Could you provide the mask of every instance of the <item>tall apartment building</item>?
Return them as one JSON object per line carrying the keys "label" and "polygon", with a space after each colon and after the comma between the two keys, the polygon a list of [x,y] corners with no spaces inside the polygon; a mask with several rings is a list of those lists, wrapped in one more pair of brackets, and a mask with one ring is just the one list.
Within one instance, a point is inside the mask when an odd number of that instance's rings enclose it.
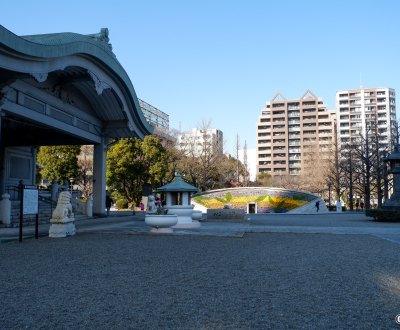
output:
{"label": "tall apartment building", "polygon": [[360,138],[360,134],[365,138],[367,131],[367,126],[375,127],[377,124],[381,147],[386,147],[390,146],[393,133],[394,124],[396,120],[396,107],[395,90],[390,88],[369,88],[367,89],[343,90],[336,92],[337,127],[339,141],[342,145],[349,143],[357,143]]}
{"label": "tall apartment building", "polygon": [[278,92],[273,99],[266,104],[266,108],[262,109],[260,118],[257,124],[257,173],[261,173],[265,172],[271,175],[297,175],[301,173],[307,165],[307,154],[312,150],[317,150],[322,153],[329,150],[334,136],[334,131],[335,111],[328,111],[326,106],[321,99],[316,96],[309,90],[299,99],[291,100],[287,100]]}
{"label": "tall apartment building", "polygon": [[193,128],[191,131],[182,133],[179,134],[177,139],[178,143],[177,144],[180,149],[185,151],[190,152],[197,156],[201,155],[205,151],[215,151],[223,155],[223,134],[221,130],[217,129],[201,129]]}

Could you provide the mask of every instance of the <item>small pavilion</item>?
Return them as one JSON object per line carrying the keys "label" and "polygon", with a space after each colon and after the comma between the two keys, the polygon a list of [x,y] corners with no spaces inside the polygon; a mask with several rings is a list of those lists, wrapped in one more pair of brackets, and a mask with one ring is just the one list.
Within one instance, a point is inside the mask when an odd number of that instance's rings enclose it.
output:
{"label": "small pavilion", "polygon": [[156,192],[166,194],[166,206],[169,214],[176,214],[178,217],[178,223],[173,227],[178,228],[188,228],[199,227],[201,223],[192,220],[193,206],[191,203],[191,193],[199,192],[197,188],[184,181],[181,175],[177,173],[174,179],[169,183],[163,186],[156,189]]}

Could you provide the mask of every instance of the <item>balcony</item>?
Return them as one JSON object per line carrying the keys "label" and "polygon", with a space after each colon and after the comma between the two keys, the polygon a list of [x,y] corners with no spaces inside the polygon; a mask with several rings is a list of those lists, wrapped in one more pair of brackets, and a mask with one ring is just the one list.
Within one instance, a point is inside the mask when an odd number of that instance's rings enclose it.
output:
{"label": "balcony", "polygon": [[286,158],[286,154],[284,153],[278,153],[273,155],[275,156],[273,157],[278,158]]}
{"label": "balcony", "polygon": [[308,101],[302,103],[303,107],[309,107],[314,106],[314,107],[316,106],[316,102],[314,101],[309,101],[307,102]]}
{"label": "balcony", "polygon": [[289,163],[289,168],[301,168],[301,162],[292,162],[294,163]]}
{"label": "balcony", "polygon": [[332,130],[320,130],[319,133],[321,135],[332,134]]}
{"label": "balcony", "polygon": [[299,117],[300,116],[300,112],[298,111],[294,111],[296,112],[288,112],[288,117]]}
{"label": "balcony", "polygon": [[288,110],[299,110],[300,109],[299,105],[288,105]]}

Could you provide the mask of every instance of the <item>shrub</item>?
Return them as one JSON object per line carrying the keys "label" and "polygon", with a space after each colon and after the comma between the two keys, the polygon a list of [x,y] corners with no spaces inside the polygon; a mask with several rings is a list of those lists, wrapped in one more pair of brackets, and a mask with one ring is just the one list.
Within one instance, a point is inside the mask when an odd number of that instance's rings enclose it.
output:
{"label": "shrub", "polygon": [[384,209],[371,209],[365,211],[366,216],[372,217],[375,221],[388,222],[400,222],[400,211],[398,210]]}
{"label": "shrub", "polygon": [[127,209],[128,207],[128,201],[125,199],[118,199],[116,202],[116,208],[120,210],[121,209]]}

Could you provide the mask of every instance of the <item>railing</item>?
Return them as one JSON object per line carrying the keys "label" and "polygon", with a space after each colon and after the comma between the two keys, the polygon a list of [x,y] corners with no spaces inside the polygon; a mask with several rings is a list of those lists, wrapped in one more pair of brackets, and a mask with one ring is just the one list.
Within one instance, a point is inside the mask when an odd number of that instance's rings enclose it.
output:
{"label": "railing", "polygon": [[[85,213],[85,203],[80,202],[81,192],[77,190],[71,190],[71,203],[76,213]],[[39,190],[38,199],[40,201],[50,205],[51,213],[56,205],[58,200],[52,200],[51,194],[51,190]],[[20,201],[20,190],[19,186],[10,185],[5,187],[5,192],[10,195],[10,201]],[[60,187],[56,197],[57,199],[59,193],[65,189],[61,188]]]}
{"label": "railing", "polygon": [[6,186],[5,191],[6,193],[10,195],[10,200],[20,200],[19,191],[19,187],[17,186]]}
{"label": "railing", "polygon": [[38,197],[39,201],[41,201],[50,205],[50,214],[54,213],[53,212],[54,205],[55,207],[57,203],[58,202],[53,201],[51,198],[51,196],[49,197],[39,193]]}

